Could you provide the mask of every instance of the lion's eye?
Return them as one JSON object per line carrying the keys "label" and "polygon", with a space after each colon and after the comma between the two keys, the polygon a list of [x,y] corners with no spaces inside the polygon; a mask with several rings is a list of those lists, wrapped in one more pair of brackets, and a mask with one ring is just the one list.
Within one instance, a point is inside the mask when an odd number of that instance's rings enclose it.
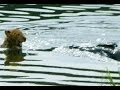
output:
{"label": "lion's eye", "polygon": [[21,34],[16,34],[19,36]]}

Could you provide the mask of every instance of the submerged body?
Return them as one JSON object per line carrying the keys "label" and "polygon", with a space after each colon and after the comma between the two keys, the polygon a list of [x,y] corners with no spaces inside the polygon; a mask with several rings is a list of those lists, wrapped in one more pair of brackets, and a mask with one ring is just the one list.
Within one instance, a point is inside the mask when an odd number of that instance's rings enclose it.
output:
{"label": "submerged body", "polygon": [[[4,64],[5,66],[12,65],[13,65],[17,62],[20,62],[26,60],[24,58],[26,55],[26,53],[24,53],[23,54],[22,49],[8,49],[4,51],[5,56],[6,56]],[[14,64],[10,63],[13,62]]]}

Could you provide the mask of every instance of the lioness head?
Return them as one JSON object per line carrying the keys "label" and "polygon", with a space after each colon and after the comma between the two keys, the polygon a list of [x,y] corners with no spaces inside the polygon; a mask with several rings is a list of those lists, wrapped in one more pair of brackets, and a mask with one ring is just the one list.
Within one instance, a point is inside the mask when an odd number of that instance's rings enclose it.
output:
{"label": "lioness head", "polygon": [[22,42],[25,42],[26,40],[26,38],[19,28],[15,28],[17,29],[9,30],[5,31],[6,37],[7,35],[6,40],[7,38],[6,42],[8,45],[8,47],[22,47]]}

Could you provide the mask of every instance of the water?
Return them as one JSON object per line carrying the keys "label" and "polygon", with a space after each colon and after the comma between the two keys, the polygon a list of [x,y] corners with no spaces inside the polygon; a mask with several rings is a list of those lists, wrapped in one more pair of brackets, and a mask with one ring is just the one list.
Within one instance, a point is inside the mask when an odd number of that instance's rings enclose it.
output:
{"label": "water", "polygon": [[[120,84],[119,76],[118,74],[120,61],[118,60],[111,59],[107,57],[85,51],[81,51],[77,49],[73,49],[67,48],[72,45],[85,47],[90,46],[94,46],[100,43],[114,42],[118,44],[118,49],[120,40],[119,38],[120,34],[119,32],[120,24],[120,4],[107,5],[105,4],[99,4],[95,5],[91,4],[81,4],[61,5],[57,4],[53,5],[47,4],[0,4],[0,40],[1,40],[0,44],[2,44],[5,36],[4,31],[7,30],[18,27],[24,30],[23,32],[27,38],[27,40],[23,45],[22,51],[18,51],[12,52],[7,50],[3,48],[0,49],[0,85],[17,85],[24,86],[28,85],[32,86],[51,85],[75,85],[82,86],[80,85],[95,86],[101,86],[110,85],[107,76],[107,69],[110,71],[115,83]],[[54,49],[52,48],[57,47]]]}

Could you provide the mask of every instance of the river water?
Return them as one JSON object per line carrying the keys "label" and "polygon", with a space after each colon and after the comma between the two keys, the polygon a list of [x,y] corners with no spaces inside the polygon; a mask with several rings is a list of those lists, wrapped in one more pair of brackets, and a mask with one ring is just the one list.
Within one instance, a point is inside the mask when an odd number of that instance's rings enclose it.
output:
{"label": "river water", "polygon": [[[110,85],[108,78],[107,70],[109,70],[113,79],[116,84],[120,84],[119,75],[118,73],[120,65],[120,61],[118,60],[111,59],[107,57],[85,51],[81,51],[77,49],[73,49],[67,48],[72,45],[85,47],[88,46],[94,46],[100,43],[113,42],[117,43],[119,49],[120,43],[120,29],[119,31],[120,25],[120,4],[107,5],[105,4],[67,4],[69,5],[61,4],[4,4],[0,4],[0,40],[1,40],[0,44],[2,44],[5,36],[4,31],[15,28],[21,28],[23,32],[27,38],[27,41],[23,43],[23,46],[21,54],[16,54],[12,52],[3,53],[5,49],[0,47],[0,85],[4,85],[4,86],[8,85],[21,86],[25,86],[30,85],[28,86],[57,85],[62,85],[95,86],[101,86]],[[11,60],[8,62],[6,66],[6,60]],[[51,49],[55,47],[55,49]]]}

